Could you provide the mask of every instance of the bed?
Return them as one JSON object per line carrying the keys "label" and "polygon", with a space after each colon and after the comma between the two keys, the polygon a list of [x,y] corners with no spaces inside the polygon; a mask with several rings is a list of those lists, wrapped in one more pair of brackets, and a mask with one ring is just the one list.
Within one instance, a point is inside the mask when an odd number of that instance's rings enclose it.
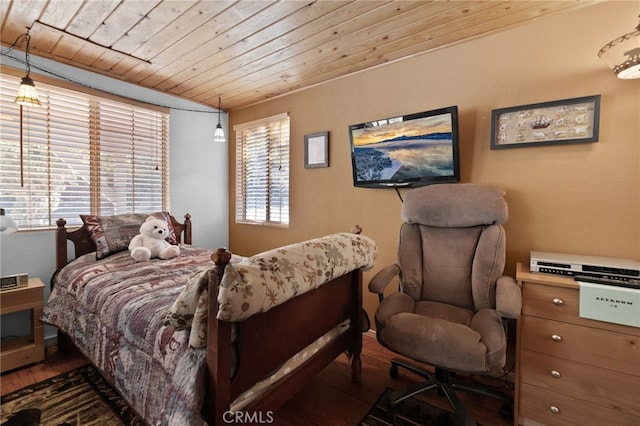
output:
{"label": "bed", "polygon": [[223,249],[212,250],[193,247],[191,243],[191,218],[187,214],[182,224],[165,212],[159,212],[171,225],[181,255],[172,259],[136,263],[122,247],[131,236],[124,232],[109,233],[123,224],[121,218],[84,216],[82,227],[68,231],[65,219],[58,220],[56,235],[56,272],[52,279],[52,292],[45,306],[42,321],[58,328],[60,340],[68,339],[90,360],[148,424],[169,425],[225,424],[232,420],[269,416],[338,356],[345,353],[350,359],[352,381],[360,381],[363,319],[362,312],[362,271],[372,267],[376,256],[375,242],[358,231],[334,234],[277,248],[246,258],[234,255]]}

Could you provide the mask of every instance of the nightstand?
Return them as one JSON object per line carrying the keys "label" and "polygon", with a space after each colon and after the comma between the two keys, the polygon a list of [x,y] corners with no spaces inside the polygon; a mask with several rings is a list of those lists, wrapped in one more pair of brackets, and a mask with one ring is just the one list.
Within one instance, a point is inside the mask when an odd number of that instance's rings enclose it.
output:
{"label": "nightstand", "polygon": [[44,285],[39,278],[30,278],[26,287],[3,291],[0,294],[0,315],[27,310],[31,310],[31,334],[0,342],[0,373],[26,365],[39,362],[44,360],[44,328],[40,318],[42,314],[44,302]]}

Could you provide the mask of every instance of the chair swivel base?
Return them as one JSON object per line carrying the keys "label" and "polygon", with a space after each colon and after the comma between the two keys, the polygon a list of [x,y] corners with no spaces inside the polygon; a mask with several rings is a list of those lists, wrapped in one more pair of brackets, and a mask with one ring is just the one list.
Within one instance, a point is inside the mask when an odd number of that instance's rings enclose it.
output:
{"label": "chair swivel base", "polygon": [[477,384],[456,380],[449,371],[436,367],[434,373],[420,367],[402,359],[394,358],[391,362],[390,374],[393,379],[398,379],[398,367],[402,367],[426,379],[426,381],[415,384],[407,388],[394,391],[389,394],[389,407],[388,416],[390,421],[395,424],[395,413],[397,404],[408,398],[423,392],[433,389],[438,390],[438,395],[446,397],[461,425],[468,426],[475,426],[476,424],[456,394],[456,390],[471,392],[491,397],[503,401],[501,413],[507,417],[513,417],[513,398],[506,393]]}

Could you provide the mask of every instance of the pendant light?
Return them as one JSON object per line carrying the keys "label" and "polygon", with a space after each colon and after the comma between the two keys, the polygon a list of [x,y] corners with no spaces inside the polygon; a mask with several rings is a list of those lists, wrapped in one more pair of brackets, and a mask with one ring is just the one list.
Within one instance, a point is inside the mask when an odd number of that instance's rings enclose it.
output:
{"label": "pendant light", "polygon": [[34,83],[30,76],[30,57],[29,53],[30,41],[29,29],[27,29],[27,33],[19,37],[14,44],[14,46],[17,44],[21,37],[24,37],[26,43],[25,52],[26,74],[22,79],[15,102],[23,106],[40,107],[41,103],[38,97]]}
{"label": "pendant light", "polygon": [[219,142],[223,143],[226,141],[224,131],[221,124],[221,120],[220,117],[222,108],[221,105],[221,99],[219,95],[218,114],[218,121],[214,134],[214,142]]}
{"label": "pendant light", "polygon": [[598,53],[598,57],[604,61],[609,66],[619,79],[635,79],[640,78],[640,22],[635,30],[619,37],[603,46]]}

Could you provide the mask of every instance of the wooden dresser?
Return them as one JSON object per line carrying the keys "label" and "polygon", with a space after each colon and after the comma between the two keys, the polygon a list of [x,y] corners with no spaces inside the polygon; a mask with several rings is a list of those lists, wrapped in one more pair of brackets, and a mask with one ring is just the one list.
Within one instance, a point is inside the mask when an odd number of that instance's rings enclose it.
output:
{"label": "wooden dresser", "polygon": [[640,328],[592,320],[579,317],[579,285],[571,278],[545,274],[531,273],[527,265],[517,264],[516,280],[522,285],[523,296],[522,315],[518,322],[517,345],[516,394],[516,425],[640,425]]}

